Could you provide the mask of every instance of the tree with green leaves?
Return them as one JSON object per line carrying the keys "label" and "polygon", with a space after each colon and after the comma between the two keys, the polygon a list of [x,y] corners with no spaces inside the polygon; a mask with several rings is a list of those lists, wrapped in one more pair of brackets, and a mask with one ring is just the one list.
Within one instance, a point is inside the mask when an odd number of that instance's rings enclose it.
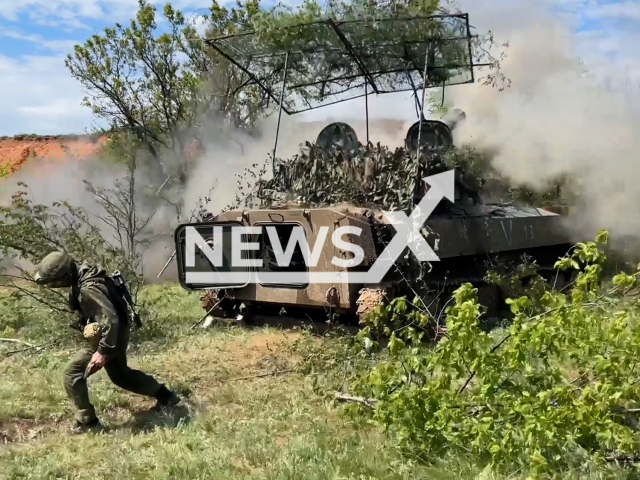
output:
{"label": "tree with green leaves", "polygon": [[[135,17],[128,26],[118,24],[105,30],[103,35],[94,35],[82,45],[76,45],[74,54],[67,57],[66,65],[73,77],[81,83],[87,92],[83,104],[91,109],[95,117],[107,125],[106,131],[126,132],[149,153],[164,174],[176,174],[183,182],[186,178],[186,168],[182,160],[188,142],[211,115],[230,118],[235,125],[248,126],[256,117],[255,113],[243,114],[240,110],[252,103],[245,98],[236,106],[232,101],[236,89],[247,82],[222,59],[215,57],[193,25],[188,22],[183,13],[166,4],[163,11],[164,19],[168,25],[167,31],[161,32],[155,6],[144,0],[139,0],[139,8]],[[246,26],[255,7],[247,4],[242,12],[236,10],[228,11],[213,3],[207,22],[207,32],[224,34]]]}
{"label": "tree with green leaves", "polygon": [[[467,282],[456,290],[447,309],[447,334],[431,348],[424,342],[434,318],[420,310],[420,298],[395,298],[386,306],[379,306],[364,318],[365,327],[354,340],[348,370],[335,383],[349,386],[349,399],[361,399],[353,407],[385,428],[406,456],[433,463],[447,455],[463,455],[501,478],[584,478],[609,462],[635,467],[640,440],[639,418],[640,390],[637,369],[640,344],[637,291],[640,272],[618,273],[607,281],[604,274],[609,233],[601,230],[592,242],[582,242],[555,263],[558,276],[566,271],[573,280],[564,286],[549,284],[527,267],[514,272],[515,287],[505,300],[513,315],[508,325],[489,333],[480,326],[487,310],[479,304],[477,288]],[[384,330],[390,341],[384,346],[377,341],[376,331]],[[634,478],[631,469],[628,477],[619,474],[615,478]]]}
{"label": "tree with green leaves", "polygon": [[80,81],[88,92],[82,103],[91,109],[96,118],[105,122],[110,130],[131,132],[136,140],[142,141],[155,161],[162,162],[162,150],[175,152],[184,149],[183,137],[169,132],[177,132],[181,125],[188,124],[192,115],[189,103],[197,86],[198,79],[187,66],[176,57],[180,50],[181,34],[184,28],[184,16],[167,5],[164,14],[170,25],[169,32],[156,36],[157,25],[155,7],[141,0],[136,17],[127,28],[119,24],[105,30],[103,35],[94,35],[82,45],[76,45],[74,54],[67,57],[66,65],[73,77]]}

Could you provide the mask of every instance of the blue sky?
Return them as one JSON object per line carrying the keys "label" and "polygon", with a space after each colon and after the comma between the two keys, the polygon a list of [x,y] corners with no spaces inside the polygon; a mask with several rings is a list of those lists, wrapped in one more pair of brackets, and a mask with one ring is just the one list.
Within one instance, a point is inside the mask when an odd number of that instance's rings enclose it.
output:
{"label": "blue sky", "polygon": [[[64,65],[64,56],[72,50],[74,44],[83,42],[86,38],[117,21],[126,22],[136,12],[137,0],[0,0],[0,103],[2,110],[0,121],[0,135],[12,135],[22,133],[53,134],[82,132],[90,126],[92,119],[89,110],[80,105],[83,95],[81,87],[68,73]],[[500,13],[500,8],[507,6],[520,12],[522,21],[529,21],[531,12],[551,12],[554,17],[570,26],[574,33],[577,51],[597,77],[616,83],[632,80],[636,86],[640,81],[640,0],[563,0],[555,3],[551,0],[466,0],[471,7],[472,23],[480,29],[484,26],[474,22],[474,11],[478,11],[481,17],[489,19],[490,28],[500,33],[501,29],[519,28],[513,17]],[[211,0],[175,0],[172,4],[188,13],[207,8]],[[478,6],[484,1],[486,8],[480,11]]]}

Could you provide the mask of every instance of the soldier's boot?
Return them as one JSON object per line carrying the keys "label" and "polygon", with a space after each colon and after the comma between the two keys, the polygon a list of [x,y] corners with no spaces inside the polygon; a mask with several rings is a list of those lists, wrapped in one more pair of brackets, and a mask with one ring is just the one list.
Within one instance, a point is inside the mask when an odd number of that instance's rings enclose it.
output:
{"label": "soldier's boot", "polygon": [[76,425],[72,430],[74,434],[93,433],[98,433],[107,429],[105,427],[96,417],[94,420],[87,423],[83,423],[79,421],[76,421]]}
{"label": "soldier's boot", "polygon": [[153,409],[154,410],[160,410],[174,406],[178,404],[182,400],[175,393],[167,389],[165,385],[162,385],[156,395],[157,402]]}

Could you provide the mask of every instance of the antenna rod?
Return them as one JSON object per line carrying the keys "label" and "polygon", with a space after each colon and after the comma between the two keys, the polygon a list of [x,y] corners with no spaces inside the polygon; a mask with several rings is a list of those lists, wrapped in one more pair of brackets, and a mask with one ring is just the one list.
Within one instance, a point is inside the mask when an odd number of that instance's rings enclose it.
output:
{"label": "antenna rod", "polygon": [[416,114],[417,114],[419,120],[423,119],[422,118],[422,114],[420,113],[422,110],[422,106],[420,105],[420,101],[418,97],[417,90],[417,89],[410,74],[409,73],[409,64],[407,64],[407,69],[405,70],[413,92],[413,97],[415,101]]}
{"label": "antenna rod", "polygon": [[276,152],[278,141],[279,131],[283,106],[283,102],[286,86],[286,82],[288,71],[288,51],[285,54],[285,61],[283,78],[283,82],[280,99],[279,105],[279,109],[277,126],[275,142],[273,151],[272,170],[275,178],[275,166]]}
{"label": "antenna rod", "polygon": [[160,272],[158,273],[157,278],[159,279],[161,275],[162,275],[169,265],[170,263],[176,255],[177,254],[177,250],[173,252],[173,253]]}
{"label": "antenna rod", "polygon": [[368,100],[368,93],[367,84],[365,81],[365,99],[366,119],[366,132],[367,146],[369,143],[369,121]]}
{"label": "antenna rod", "polygon": [[427,73],[428,62],[429,52],[431,44],[427,47],[425,57],[425,63],[423,75],[422,96],[421,104],[420,119],[418,135],[417,161],[417,168],[419,168],[419,164],[421,151],[421,134],[424,117],[425,95],[426,91]]}

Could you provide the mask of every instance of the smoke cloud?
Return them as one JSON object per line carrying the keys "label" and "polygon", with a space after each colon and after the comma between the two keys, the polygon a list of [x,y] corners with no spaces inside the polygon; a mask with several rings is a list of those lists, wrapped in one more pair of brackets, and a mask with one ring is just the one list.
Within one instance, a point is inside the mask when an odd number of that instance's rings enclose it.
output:
{"label": "smoke cloud", "polygon": [[579,237],[589,240],[599,228],[610,230],[615,237],[629,236],[637,238],[640,231],[640,217],[633,208],[640,200],[640,186],[637,181],[640,170],[640,117],[621,96],[593,80],[593,75],[587,75],[577,54],[576,35],[561,21],[546,14],[545,9],[526,2],[515,4],[479,2],[471,10],[470,15],[479,31],[494,29],[498,43],[508,40],[509,44],[501,70],[512,82],[511,87],[504,90],[478,84],[449,88],[446,103],[466,111],[467,119],[455,133],[457,143],[497,152],[492,165],[515,185],[526,185],[534,189],[543,189],[554,179],[565,174],[575,180],[579,203],[573,210],[567,224]]}
{"label": "smoke cloud", "polygon": [[[144,160],[148,155],[142,151],[138,152],[138,166],[135,174],[136,198],[139,220],[154,214],[142,235],[151,241],[142,251],[145,278],[153,283],[174,250],[173,233],[178,224],[185,221],[197,210],[199,201],[208,196],[207,210],[217,215],[236,199],[238,177],[257,164],[259,169],[272,153],[276,136],[277,116],[273,115],[259,122],[253,134],[234,129],[221,120],[210,120],[200,127],[205,133],[198,154],[162,152],[166,162],[175,163],[190,162],[189,173],[186,185],[180,186],[172,178],[164,184],[159,195],[148,186],[162,184],[166,179],[159,176],[158,169],[151,168]],[[33,203],[47,205],[60,201],[66,201],[73,206],[84,208],[107,240],[117,243],[113,229],[99,220],[97,216],[105,213],[93,194],[86,190],[84,180],[99,188],[113,188],[116,181],[126,182],[127,167],[102,157],[97,153],[90,156],[78,157],[70,153],[62,158],[35,157],[24,163],[22,168],[8,178],[0,180],[0,205],[11,204],[11,197],[16,191],[26,189],[16,183],[26,183],[29,197]],[[284,159],[298,153],[305,141],[314,141],[320,131],[329,121],[301,122],[301,116],[282,116],[276,156]],[[372,121],[369,126],[370,139],[391,146],[400,146],[407,127],[401,122],[380,122]],[[177,280],[176,262],[171,262],[159,281]],[[367,138],[365,121],[350,122],[363,142]],[[33,267],[22,262],[21,268]],[[265,177],[271,176],[269,168]]]}

